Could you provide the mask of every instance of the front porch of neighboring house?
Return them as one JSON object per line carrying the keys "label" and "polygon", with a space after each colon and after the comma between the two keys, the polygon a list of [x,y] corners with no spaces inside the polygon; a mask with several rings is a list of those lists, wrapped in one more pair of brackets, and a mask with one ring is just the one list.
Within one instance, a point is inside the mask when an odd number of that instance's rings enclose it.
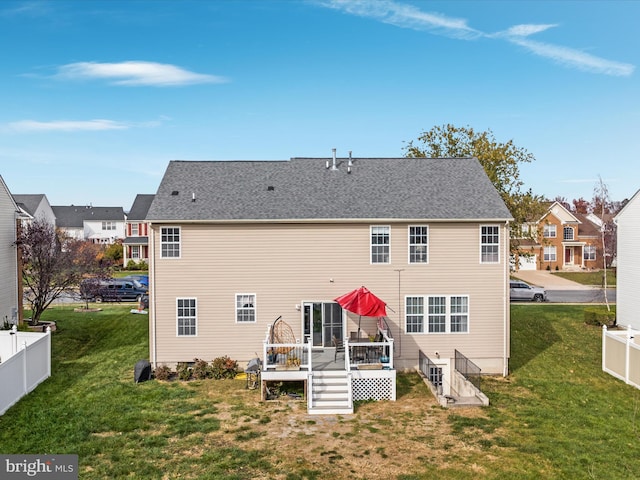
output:
{"label": "front porch of neighboring house", "polygon": [[263,345],[261,368],[261,382],[262,400],[266,400],[267,382],[303,381],[305,388],[305,397],[309,414],[352,414],[354,400],[396,400],[396,372],[393,365],[394,351],[394,342],[384,324],[379,324],[375,338],[347,338],[341,343],[328,347],[313,346],[312,342],[298,343],[270,343],[269,339],[273,338],[270,327]]}
{"label": "front porch of neighboring house", "polygon": [[586,244],[585,242],[572,241],[572,242],[566,241],[562,243],[563,255],[562,269],[570,271],[574,270],[579,271],[584,268],[584,248]]}

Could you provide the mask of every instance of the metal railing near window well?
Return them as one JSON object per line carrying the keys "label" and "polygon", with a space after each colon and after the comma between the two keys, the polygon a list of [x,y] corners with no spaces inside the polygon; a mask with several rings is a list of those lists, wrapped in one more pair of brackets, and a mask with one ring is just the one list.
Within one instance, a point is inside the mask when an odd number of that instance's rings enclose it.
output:
{"label": "metal railing near window well", "polygon": [[461,353],[455,349],[455,369],[461,374],[472,384],[480,391],[481,389],[481,369],[474,363]]}
{"label": "metal railing near window well", "polygon": [[419,370],[431,384],[439,396],[443,391],[443,377],[442,368],[434,363],[432,361],[422,350],[419,350]]}

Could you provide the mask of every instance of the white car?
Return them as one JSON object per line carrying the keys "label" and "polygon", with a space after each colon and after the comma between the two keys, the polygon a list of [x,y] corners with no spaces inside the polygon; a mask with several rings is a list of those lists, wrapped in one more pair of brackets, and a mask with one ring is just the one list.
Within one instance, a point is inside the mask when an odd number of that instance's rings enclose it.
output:
{"label": "white car", "polygon": [[530,285],[520,280],[510,280],[510,298],[512,301],[517,300],[531,301],[542,302],[547,300],[546,291],[542,288]]}

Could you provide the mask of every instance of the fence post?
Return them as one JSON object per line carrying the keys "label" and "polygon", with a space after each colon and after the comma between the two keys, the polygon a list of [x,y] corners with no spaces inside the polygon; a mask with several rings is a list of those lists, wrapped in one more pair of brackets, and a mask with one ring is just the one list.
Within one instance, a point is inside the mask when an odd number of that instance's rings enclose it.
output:
{"label": "fence post", "polygon": [[12,328],[10,333],[11,337],[12,355],[15,355],[17,352],[17,343],[18,345],[17,338],[17,326],[14,324]]}
{"label": "fence post", "polygon": [[49,378],[51,375],[51,330],[50,326],[47,326],[46,332],[47,336],[47,374]]}
{"label": "fence post", "polygon": [[607,331],[607,327],[606,325],[602,325],[602,360],[601,358],[602,364],[602,370],[606,372],[606,343]]}
{"label": "fence post", "polygon": [[24,350],[23,355],[23,388],[23,392],[26,396],[28,390],[27,375],[27,370],[28,366],[27,355],[28,352],[27,347],[27,343],[28,342],[24,341],[22,346],[22,350]]}

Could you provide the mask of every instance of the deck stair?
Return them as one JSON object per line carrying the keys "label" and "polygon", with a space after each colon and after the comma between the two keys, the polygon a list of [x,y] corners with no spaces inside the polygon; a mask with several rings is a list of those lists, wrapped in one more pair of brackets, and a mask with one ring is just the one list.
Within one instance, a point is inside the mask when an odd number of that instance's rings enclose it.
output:
{"label": "deck stair", "polygon": [[310,401],[308,409],[308,414],[353,414],[353,407],[351,385],[351,375],[347,371],[341,370],[333,370],[329,371],[314,371],[311,383]]}

